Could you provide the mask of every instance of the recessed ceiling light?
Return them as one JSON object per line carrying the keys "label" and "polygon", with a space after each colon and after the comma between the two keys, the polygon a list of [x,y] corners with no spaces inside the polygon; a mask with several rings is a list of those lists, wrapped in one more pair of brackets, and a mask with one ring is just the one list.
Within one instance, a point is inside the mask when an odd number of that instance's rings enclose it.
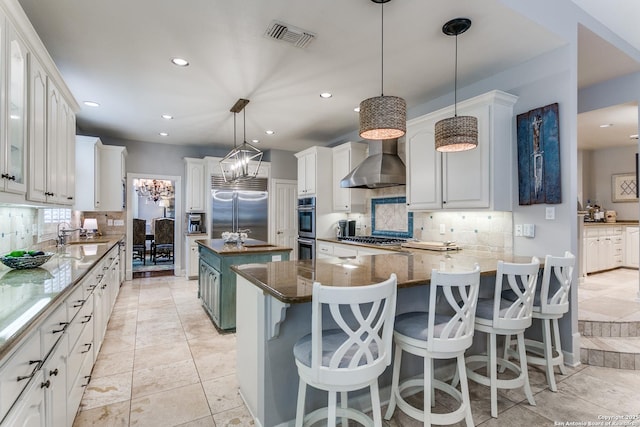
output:
{"label": "recessed ceiling light", "polygon": [[323,98],[328,99],[326,98],[331,98],[332,96],[332,94],[328,92],[324,92],[320,94],[320,97]]}
{"label": "recessed ceiling light", "polygon": [[162,136],[167,136],[170,135],[166,132],[160,132],[159,135]]}
{"label": "recessed ceiling light", "polygon": [[189,63],[186,59],[175,57],[176,58],[172,58],[171,61],[174,65],[184,67],[189,65]]}
{"label": "recessed ceiling light", "polygon": [[359,113],[360,111],[360,107],[356,107],[352,110],[355,112]]}
{"label": "recessed ceiling light", "polygon": [[602,128],[606,128],[611,127],[614,125],[612,124],[603,124],[598,127]]}
{"label": "recessed ceiling light", "polygon": [[173,119],[173,116],[168,114],[163,114],[161,117],[164,119],[169,120]]}
{"label": "recessed ceiling light", "polygon": [[99,107],[100,105],[99,103],[92,101],[84,101],[84,105],[91,107]]}
{"label": "recessed ceiling light", "polygon": [[633,134],[635,135],[630,135],[630,139],[638,139],[639,135],[638,137],[638,134]]}
{"label": "recessed ceiling light", "polygon": [[273,135],[275,132],[272,130],[267,130],[264,132],[268,135]]}
{"label": "recessed ceiling light", "polygon": [[257,139],[252,139],[252,143],[259,143],[259,140]]}

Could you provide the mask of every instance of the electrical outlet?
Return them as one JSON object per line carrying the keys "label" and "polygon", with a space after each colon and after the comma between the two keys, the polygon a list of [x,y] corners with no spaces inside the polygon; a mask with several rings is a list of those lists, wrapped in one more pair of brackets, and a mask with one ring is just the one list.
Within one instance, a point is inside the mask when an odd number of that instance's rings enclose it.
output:
{"label": "electrical outlet", "polygon": [[439,232],[441,235],[445,234],[446,231],[445,224],[439,224]]}
{"label": "electrical outlet", "polygon": [[515,236],[517,237],[521,237],[523,234],[523,228],[521,224],[517,224],[516,226],[515,224]]}
{"label": "electrical outlet", "polygon": [[112,219],[108,219],[107,222],[107,226],[113,226],[113,221]]}
{"label": "electrical outlet", "polygon": [[548,220],[554,220],[555,218],[555,207],[546,207],[545,212],[545,219]]}
{"label": "electrical outlet", "polygon": [[282,256],[280,255],[273,255],[272,258],[272,262],[277,262],[282,260]]}

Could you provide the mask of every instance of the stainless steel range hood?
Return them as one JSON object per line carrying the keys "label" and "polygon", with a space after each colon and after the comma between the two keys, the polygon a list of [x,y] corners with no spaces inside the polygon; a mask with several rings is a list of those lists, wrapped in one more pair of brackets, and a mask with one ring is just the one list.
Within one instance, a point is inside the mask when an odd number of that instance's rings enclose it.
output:
{"label": "stainless steel range hood", "polygon": [[398,139],[392,139],[388,140],[374,140],[368,141],[369,151],[369,156],[345,177],[340,182],[340,186],[344,188],[379,188],[402,185],[406,184],[405,164],[399,156],[397,151]]}

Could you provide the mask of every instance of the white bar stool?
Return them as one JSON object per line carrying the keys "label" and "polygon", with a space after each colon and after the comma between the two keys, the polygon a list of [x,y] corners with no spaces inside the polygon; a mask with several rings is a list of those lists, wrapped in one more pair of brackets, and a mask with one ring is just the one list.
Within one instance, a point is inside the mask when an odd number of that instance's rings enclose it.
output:
{"label": "white bar stool", "polygon": [[[474,330],[474,321],[479,289],[480,269],[477,264],[472,272],[458,273],[446,273],[433,270],[431,274],[428,312],[409,312],[396,317],[394,329],[395,354],[391,395],[385,419],[389,420],[393,415],[396,405],[406,414],[428,426],[432,424],[452,424],[465,419],[468,427],[473,425],[465,367],[464,351],[472,345]],[[461,384],[461,391],[442,381],[433,378],[433,359],[455,359]],[[401,359],[404,351],[424,358],[424,377],[419,379],[408,379],[399,383]],[[434,400],[433,387],[451,396],[460,403],[459,409],[445,414],[431,414],[431,407]],[[404,400],[402,394],[404,390],[417,388],[424,390],[424,410],[417,409]],[[437,304],[437,295],[444,295]]]}
{"label": "white bar stool", "polygon": [[[526,359],[528,364],[544,366],[545,368],[547,381],[551,390],[557,393],[557,387],[554,374],[554,366],[558,366],[562,374],[566,374],[560,340],[558,321],[569,309],[569,296],[575,263],[575,256],[567,250],[563,257],[546,256],[542,279],[539,289],[536,293],[532,314],[534,319],[541,319],[542,329],[542,342],[530,339],[524,339],[527,353]],[[519,353],[511,347],[510,336],[506,337],[504,358],[508,359],[510,355],[519,359]],[[552,274],[558,285],[553,291],[550,286]],[[503,298],[512,300],[513,294],[508,291],[503,293]]]}
{"label": "white bar stool", "polygon": [[[539,266],[539,258],[533,257],[531,263],[524,264],[508,263],[498,261],[494,295],[492,299],[479,299],[477,307],[475,325],[476,330],[487,334],[487,355],[475,355],[466,358],[467,374],[468,378],[476,382],[490,387],[491,401],[491,416],[497,418],[498,413],[497,404],[497,388],[503,388],[510,389],[523,387],[529,404],[535,406],[535,401],[530,387],[524,347],[524,331],[532,324],[532,310]],[[520,345],[521,361],[520,366],[502,358],[497,359],[496,335],[516,335]],[[517,378],[509,379],[497,379],[497,364],[517,374]],[[516,297],[515,301],[508,301],[501,297],[503,285],[511,289]],[[474,371],[486,366],[488,377]]]}
{"label": "white bar stool", "polygon": [[[397,279],[392,273],[389,279],[374,285],[355,287],[341,287],[325,286],[317,282],[313,284],[311,334],[304,336],[295,344],[293,352],[300,377],[295,427],[312,424],[327,417],[327,426],[336,426],[336,417],[342,417],[342,426],[347,427],[347,419],[353,419],[366,426],[382,426],[382,419],[377,379],[391,362],[391,352],[393,325],[395,315]],[[347,392],[361,389],[366,387],[370,388],[374,420],[362,412],[347,407]],[[328,407],[315,410],[305,416],[306,385],[328,392]],[[322,330],[325,322],[338,324],[338,329]],[[330,314],[329,319],[323,320],[323,305],[325,309],[324,314]],[[337,395],[339,391],[341,407],[337,408]]]}

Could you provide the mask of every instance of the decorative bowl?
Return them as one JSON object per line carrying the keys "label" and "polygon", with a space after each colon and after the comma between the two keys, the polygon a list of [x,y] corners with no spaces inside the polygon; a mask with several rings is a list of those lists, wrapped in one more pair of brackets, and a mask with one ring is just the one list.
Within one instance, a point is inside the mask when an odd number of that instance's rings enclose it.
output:
{"label": "decorative bowl", "polygon": [[4,256],[0,257],[0,261],[5,265],[11,268],[18,269],[27,269],[36,268],[47,262],[54,254],[53,252],[47,252],[43,255],[30,256],[14,257]]}
{"label": "decorative bowl", "polygon": [[220,234],[225,243],[237,243],[238,241],[243,242],[247,239],[247,233],[228,232],[224,232]]}

